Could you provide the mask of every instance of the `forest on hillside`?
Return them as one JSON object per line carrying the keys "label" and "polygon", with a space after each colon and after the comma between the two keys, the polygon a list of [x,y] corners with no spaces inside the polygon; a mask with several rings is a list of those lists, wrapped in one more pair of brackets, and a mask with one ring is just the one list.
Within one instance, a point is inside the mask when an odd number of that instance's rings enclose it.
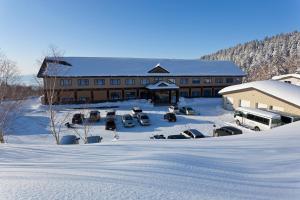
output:
{"label": "forest on hillside", "polygon": [[296,31],[284,34],[280,34],[270,37],[266,37],[262,40],[254,40],[243,44],[239,44],[233,47],[225,49],[222,49],[214,53],[207,55],[201,57],[201,59],[208,60],[230,60],[237,64],[247,75],[246,81],[270,79],[272,76],[290,73],[300,72],[300,32]]}

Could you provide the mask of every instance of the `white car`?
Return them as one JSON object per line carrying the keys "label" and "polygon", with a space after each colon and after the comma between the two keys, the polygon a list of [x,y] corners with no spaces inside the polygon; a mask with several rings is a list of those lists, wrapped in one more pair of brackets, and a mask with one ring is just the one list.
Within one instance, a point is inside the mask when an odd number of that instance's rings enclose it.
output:
{"label": "white car", "polygon": [[187,130],[186,130],[182,132],[181,131],[181,135],[183,135],[188,138],[192,138],[195,139],[199,138],[203,138],[205,137],[204,134],[199,131],[195,129],[189,129]]}
{"label": "white car", "polygon": [[179,113],[179,109],[178,106],[171,106],[168,108],[169,112],[177,114]]}
{"label": "white car", "polygon": [[133,107],[131,111],[132,115],[132,117],[136,117],[135,118],[137,117],[137,114],[142,113],[142,109],[139,107]]}

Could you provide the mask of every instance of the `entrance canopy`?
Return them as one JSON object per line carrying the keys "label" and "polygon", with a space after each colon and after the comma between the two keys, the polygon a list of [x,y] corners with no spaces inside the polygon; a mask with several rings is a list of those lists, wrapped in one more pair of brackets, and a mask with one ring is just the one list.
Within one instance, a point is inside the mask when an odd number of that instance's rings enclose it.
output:
{"label": "entrance canopy", "polygon": [[154,84],[147,85],[146,88],[150,90],[175,90],[180,88],[175,84],[173,83],[169,83],[164,81],[160,81]]}

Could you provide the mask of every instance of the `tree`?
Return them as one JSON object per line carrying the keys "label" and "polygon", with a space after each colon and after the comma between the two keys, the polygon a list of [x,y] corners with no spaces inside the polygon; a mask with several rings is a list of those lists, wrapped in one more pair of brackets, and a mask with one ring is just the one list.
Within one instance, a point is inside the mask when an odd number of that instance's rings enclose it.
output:
{"label": "tree", "polygon": [[7,131],[14,120],[24,97],[23,92],[20,92],[16,84],[18,79],[18,71],[15,63],[7,58],[4,54],[0,53],[0,109],[0,143],[4,143],[6,140]]}

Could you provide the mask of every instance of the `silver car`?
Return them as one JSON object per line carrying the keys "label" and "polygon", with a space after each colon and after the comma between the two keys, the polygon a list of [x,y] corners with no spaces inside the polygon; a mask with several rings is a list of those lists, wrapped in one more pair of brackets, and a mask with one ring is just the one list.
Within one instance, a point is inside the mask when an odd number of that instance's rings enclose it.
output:
{"label": "silver car", "polygon": [[150,121],[150,120],[147,114],[143,113],[138,113],[137,116],[138,122],[143,126],[147,126],[151,124]]}
{"label": "silver car", "polygon": [[132,116],[128,114],[126,114],[122,116],[122,122],[124,126],[125,127],[134,127],[135,125],[134,121]]}
{"label": "silver car", "polygon": [[186,137],[195,139],[198,138],[204,138],[205,136],[204,134],[199,131],[195,129],[190,129],[186,130],[182,132],[181,131],[181,135],[184,135]]}

